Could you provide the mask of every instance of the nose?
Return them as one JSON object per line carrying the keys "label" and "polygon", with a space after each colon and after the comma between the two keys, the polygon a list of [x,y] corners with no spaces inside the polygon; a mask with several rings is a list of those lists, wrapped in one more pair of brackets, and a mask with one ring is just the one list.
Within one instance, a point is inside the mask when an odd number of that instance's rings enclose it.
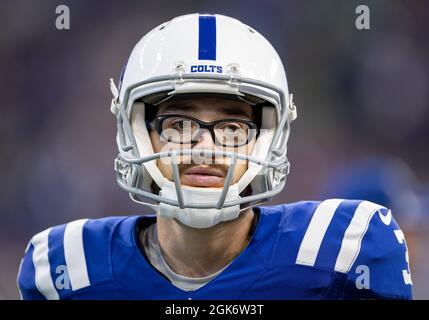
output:
{"label": "nose", "polygon": [[205,149],[214,150],[215,148],[215,143],[211,134],[208,130],[204,129],[202,129],[201,132],[198,137],[198,142],[195,143],[193,147],[193,148],[198,149]]}
{"label": "nose", "polygon": [[[199,134],[198,141],[193,145],[192,149],[197,149],[215,151],[225,151],[223,148],[215,143],[214,138],[210,131],[206,129],[202,129],[201,133]],[[229,158],[223,155],[214,155],[210,156],[206,154],[198,156],[194,159],[195,162],[201,164],[221,164],[229,166],[230,162]]]}

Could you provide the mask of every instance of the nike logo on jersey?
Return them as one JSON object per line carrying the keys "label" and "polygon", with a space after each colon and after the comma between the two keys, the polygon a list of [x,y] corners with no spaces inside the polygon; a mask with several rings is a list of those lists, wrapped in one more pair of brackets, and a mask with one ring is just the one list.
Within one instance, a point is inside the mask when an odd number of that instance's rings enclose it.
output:
{"label": "nike logo on jersey", "polygon": [[[382,222],[386,225],[390,225],[392,218],[391,210],[384,208],[378,210],[378,214]],[[386,214],[383,214],[384,213]]]}

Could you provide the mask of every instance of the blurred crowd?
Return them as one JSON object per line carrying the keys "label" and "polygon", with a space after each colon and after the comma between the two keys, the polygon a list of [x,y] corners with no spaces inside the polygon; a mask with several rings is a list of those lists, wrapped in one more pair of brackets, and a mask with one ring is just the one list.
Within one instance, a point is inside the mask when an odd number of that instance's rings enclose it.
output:
{"label": "blurred crowd", "polygon": [[[389,206],[402,227],[407,238],[414,284],[414,294],[416,299],[429,299],[429,212],[429,112],[429,1],[319,1],[305,0],[283,1],[166,1],[52,1],[17,0],[0,2],[0,86],[2,95],[0,129],[0,299],[13,299],[19,297],[15,282],[19,262],[32,235],[50,226],[85,217],[94,218],[112,215],[142,214],[145,209],[132,202],[116,183],[113,171],[113,160],[117,152],[114,139],[116,132],[115,121],[109,110],[110,103],[109,78],[117,78],[134,44],[152,28],[178,15],[195,12],[215,12],[238,18],[263,34],[278,51],[286,67],[290,89],[298,108],[298,120],[293,123],[288,153],[292,168],[286,187],[273,203],[334,197],[366,199]],[[55,26],[55,7],[61,4],[69,5],[71,17],[70,30],[57,30]],[[357,30],[355,26],[355,7],[366,2],[370,9],[370,30]]]}

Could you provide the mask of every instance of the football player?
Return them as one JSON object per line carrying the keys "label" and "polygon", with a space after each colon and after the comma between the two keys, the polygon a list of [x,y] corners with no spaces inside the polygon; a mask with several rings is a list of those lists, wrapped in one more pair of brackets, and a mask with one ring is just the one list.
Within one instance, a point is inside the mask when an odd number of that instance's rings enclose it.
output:
{"label": "football player", "polygon": [[388,208],[368,201],[333,199],[322,201],[306,201],[275,206],[260,206],[282,190],[289,172],[287,145],[291,124],[297,116],[281,59],[268,41],[254,29],[233,18],[215,14],[190,14],[178,17],[153,29],[136,44],[121,75],[118,88],[111,82],[113,97],[111,109],[117,120],[117,142],[119,153],[115,161],[115,170],[118,183],[133,200],[153,208],[156,214],[96,219],[83,219],[47,229],[31,238],[20,267],[18,284],[23,299],[411,299],[412,285],[404,236]]}

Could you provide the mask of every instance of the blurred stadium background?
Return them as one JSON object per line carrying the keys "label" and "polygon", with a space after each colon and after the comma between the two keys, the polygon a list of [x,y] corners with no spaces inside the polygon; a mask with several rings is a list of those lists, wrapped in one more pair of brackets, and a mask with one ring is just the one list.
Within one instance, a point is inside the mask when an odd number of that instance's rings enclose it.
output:
{"label": "blurred stadium background", "polygon": [[[18,266],[28,241],[33,234],[49,226],[84,217],[95,218],[111,215],[124,215],[144,213],[143,208],[131,202],[126,194],[117,187],[113,172],[113,159],[116,154],[114,119],[109,110],[110,100],[109,77],[117,78],[134,44],[150,29],[178,15],[194,12],[215,12],[235,17],[255,28],[270,40],[284,61],[291,89],[298,107],[298,120],[293,125],[288,155],[293,166],[284,193],[276,198],[275,203],[340,196],[373,200],[392,207],[394,215],[403,227],[408,241],[413,275],[415,299],[429,299],[429,212],[429,91],[429,1],[315,1],[311,0],[183,1],[101,1],[5,0],[0,3],[0,78],[1,96],[0,141],[0,299],[14,299],[19,297],[15,282]],[[360,31],[355,28],[355,9],[358,4],[368,4],[371,11],[371,31]],[[55,7],[61,4],[69,5],[71,13],[71,30],[60,31],[55,28]]]}

